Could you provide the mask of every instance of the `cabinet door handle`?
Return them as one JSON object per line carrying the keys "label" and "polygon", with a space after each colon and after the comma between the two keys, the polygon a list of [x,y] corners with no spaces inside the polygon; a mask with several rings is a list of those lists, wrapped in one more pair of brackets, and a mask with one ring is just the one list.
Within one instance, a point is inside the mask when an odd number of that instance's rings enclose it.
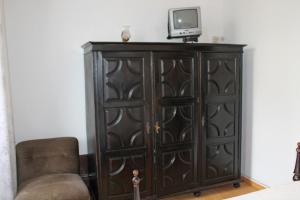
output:
{"label": "cabinet door handle", "polygon": [[154,127],[156,134],[159,134],[160,130],[159,122],[156,122],[154,126]]}

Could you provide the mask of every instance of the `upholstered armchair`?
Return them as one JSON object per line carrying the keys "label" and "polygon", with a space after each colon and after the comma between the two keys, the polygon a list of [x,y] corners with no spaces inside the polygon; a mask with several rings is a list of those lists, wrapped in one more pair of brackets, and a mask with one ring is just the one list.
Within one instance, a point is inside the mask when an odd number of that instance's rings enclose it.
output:
{"label": "upholstered armchair", "polygon": [[18,192],[15,200],[91,200],[90,195],[87,187],[79,175],[79,159],[78,142],[76,138],[55,138],[51,139],[33,140],[19,143],[16,147],[18,181]]}

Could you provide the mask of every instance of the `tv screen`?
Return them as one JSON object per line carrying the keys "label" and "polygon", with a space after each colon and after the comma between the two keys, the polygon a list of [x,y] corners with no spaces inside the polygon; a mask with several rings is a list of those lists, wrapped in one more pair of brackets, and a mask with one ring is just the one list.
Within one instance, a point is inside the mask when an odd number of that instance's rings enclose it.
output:
{"label": "tv screen", "polygon": [[177,29],[183,29],[198,28],[198,18],[197,9],[186,9],[184,10],[180,10],[174,11],[173,18],[174,16],[174,28]]}

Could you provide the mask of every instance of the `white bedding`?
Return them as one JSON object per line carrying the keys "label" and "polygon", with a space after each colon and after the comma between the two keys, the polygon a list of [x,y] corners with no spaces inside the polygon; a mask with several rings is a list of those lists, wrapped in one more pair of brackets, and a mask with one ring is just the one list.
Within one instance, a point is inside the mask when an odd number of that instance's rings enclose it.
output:
{"label": "white bedding", "polygon": [[270,188],[255,192],[240,196],[228,199],[226,200],[300,200],[300,181],[298,182],[294,182],[290,184],[281,186],[279,187]]}

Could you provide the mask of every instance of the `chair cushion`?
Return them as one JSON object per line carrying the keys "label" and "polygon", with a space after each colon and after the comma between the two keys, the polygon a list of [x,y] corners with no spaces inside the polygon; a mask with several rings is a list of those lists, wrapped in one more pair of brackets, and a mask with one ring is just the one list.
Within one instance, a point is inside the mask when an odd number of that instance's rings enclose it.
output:
{"label": "chair cushion", "polygon": [[27,181],[20,185],[18,194],[15,200],[90,200],[89,192],[85,184],[82,180],[80,176],[76,174],[54,174],[50,175],[46,175],[39,177],[31,179]]}
{"label": "chair cushion", "polygon": [[17,162],[18,182],[19,185],[28,180],[45,175],[49,174],[68,173],[79,173],[79,161],[78,142],[76,138],[68,137],[62,137],[64,138],[59,138],[43,139],[26,141],[19,143],[16,147]]}

